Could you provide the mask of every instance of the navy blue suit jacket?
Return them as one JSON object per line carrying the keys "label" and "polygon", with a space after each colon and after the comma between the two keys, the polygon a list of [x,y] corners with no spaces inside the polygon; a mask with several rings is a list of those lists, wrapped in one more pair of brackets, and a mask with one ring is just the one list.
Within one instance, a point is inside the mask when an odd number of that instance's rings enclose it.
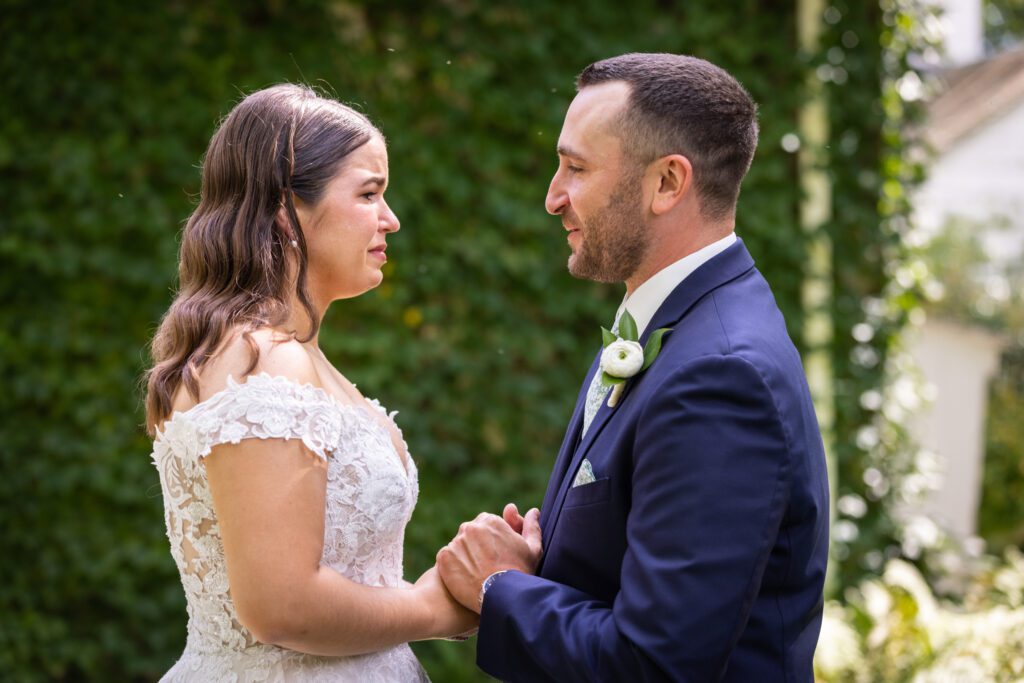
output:
{"label": "navy blue suit jacket", "polygon": [[[585,394],[599,363],[595,361],[583,385],[543,502],[541,520],[545,552],[537,577],[511,571],[491,585],[483,605],[477,652],[477,664],[490,675],[508,681],[703,681],[811,683],[813,654],[820,629],[828,539],[828,486],[822,440],[800,360],[769,287],[739,240],[686,278],[670,295],[649,323],[641,343],[657,328],[670,327],[657,360],[647,371],[629,381],[616,408],[601,407],[585,437],[580,440]],[[597,481],[576,487],[570,486],[584,457],[590,461]]]}

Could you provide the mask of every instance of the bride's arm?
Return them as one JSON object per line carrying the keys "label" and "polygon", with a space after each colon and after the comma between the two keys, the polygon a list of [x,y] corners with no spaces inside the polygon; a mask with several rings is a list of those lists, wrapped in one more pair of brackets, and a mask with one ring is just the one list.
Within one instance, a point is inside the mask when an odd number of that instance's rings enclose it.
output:
{"label": "bride's arm", "polygon": [[[477,619],[452,599],[434,571],[428,572],[413,587],[379,588],[359,584],[320,564],[323,548],[328,464],[305,447],[300,439],[245,439],[236,444],[218,444],[204,460],[225,554],[231,596],[240,620],[259,641],[313,654],[348,655],[374,651],[408,641],[449,636],[477,626]],[[308,355],[297,342],[272,343],[271,338],[256,332],[253,336],[260,347],[260,361],[255,371],[284,376],[300,383],[320,384]],[[241,377],[248,364],[248,351],[237,339],[202,371],[200,396],[209,396],[225,383],[227,374]]]}
{"label": "bride's arm", "polygon": [[452,635],[474,626],[474,620],[453,602],[436,576],[427,576],[413,588],[376,588],[358,584],[320,564],[324,534],[326,463],[305,449],[300,440],[245,440],[236,445],[227,444],[216,447],[205,462],[225,552],[231,594],[240,620],[259,641],[314,654],[349,655],[373,651],[404,642]]}

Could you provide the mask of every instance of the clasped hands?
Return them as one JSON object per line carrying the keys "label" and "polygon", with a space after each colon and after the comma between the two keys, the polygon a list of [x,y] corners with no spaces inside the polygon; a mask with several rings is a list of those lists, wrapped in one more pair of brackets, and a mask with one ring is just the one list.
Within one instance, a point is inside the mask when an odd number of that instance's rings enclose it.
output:
{"label": "clasped hands", "polygon": [[454,539],[437,552],[436,565],[440,576],[451,595],[465,608],[476,613],[481,611],[480,595],[483,583],[490,575],[503,570],[515,570],[529,574],[535,573],[543,551],[538,509],[533,508],[522,517],[515,504],[509,503],[504,509],[502,516],[481,512],[473,521],[463,523]]}

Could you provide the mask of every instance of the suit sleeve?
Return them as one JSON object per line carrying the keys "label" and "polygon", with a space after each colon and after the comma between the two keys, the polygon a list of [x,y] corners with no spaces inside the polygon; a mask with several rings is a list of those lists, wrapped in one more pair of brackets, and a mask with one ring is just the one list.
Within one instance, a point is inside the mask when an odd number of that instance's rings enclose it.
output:
{"label": "suit sleeve", "polygon": [[665,377],[639,415],[633,453],[632,503],[627,522],[628,547],[621,567],[621,589],[610,605],[570,587],[537,577],[510,572],[492,585],[484,602],[478,647],[478,666],[491,675],[509,681],[718,681],[748,618],[787,505],[790,456],[786,431],[771,391],[754,365],[737,355],[703,357],[689,362]]}

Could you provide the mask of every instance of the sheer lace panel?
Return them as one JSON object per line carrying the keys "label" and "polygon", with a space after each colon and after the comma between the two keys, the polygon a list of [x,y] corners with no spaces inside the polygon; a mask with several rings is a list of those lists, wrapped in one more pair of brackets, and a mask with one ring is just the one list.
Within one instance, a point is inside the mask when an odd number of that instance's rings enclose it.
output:
{"label": "sheer lace panel", "polygon": [[[314,671],[324,673],[324,680],[416,680],[423,674],[407,646],[357,658],[319,658],[259,643],[238,619],[230,595],[222,544],[203,463],[214,446],[249,439],[300,439],[312,453],[328,462],[324,547],[321,563],[362,584],[378,586],[401,586],[403,533],[416,502],[418,491],[416,466],[408,455],[404,466],[387,427],[371,409],[394,421],[375,400],[369,408],[340,404],[323,389],[260,373],[240,383],[228,378],[226,389],[186,411],[175,413],[156,437],[152,456],[161,479],[168,538],[186,595],[189,618],[187,648],[177,666],[168,673],[167,680],[258,681],[294,676],[315,681]],[[363,669],[372,660],[375,673]],[[391,664],[397,677],[388,677]]]}

